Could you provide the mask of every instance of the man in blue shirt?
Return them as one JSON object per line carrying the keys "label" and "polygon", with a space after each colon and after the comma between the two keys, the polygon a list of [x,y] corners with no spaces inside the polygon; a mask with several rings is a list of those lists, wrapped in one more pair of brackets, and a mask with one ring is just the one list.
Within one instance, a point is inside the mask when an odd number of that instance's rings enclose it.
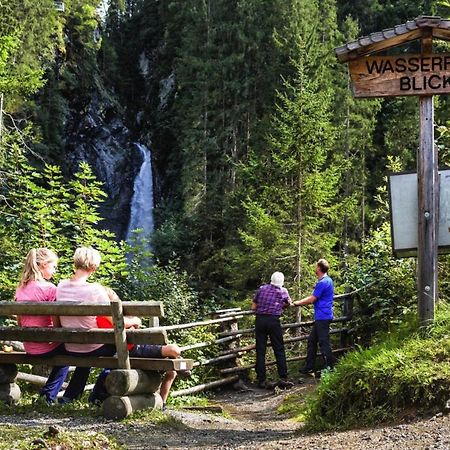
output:
{"label": "man in blue shirt", "polygon": [[277,384],[282,388],[292,387],[292,383],[287,380],[288,375],[283,336],[280,320],[280,316],[284,308],[292,304],[288,291],[283,287],[284,281],[284,275],[280,272],[274,272],[271,277],[271,283],[261,286],[255,294],[252,304],[252,309],[256,314],[255,326],[256,348],[256,371],[259,388],[267,388],[265,360],[267,341],[269,335],[274,354],[276,359],[278,374],[280,378]]}
{"label": "man in blue shirt", "polygon": [[318,280],[311,295],[300,300],[293,302],[293,306],[304,306],[312,303],[314,307],[314,318],[315,320],[308,338],[307,356],[305,366],[299,371],[304,374],[313,372],[314,368],[318,344],[320,348],[325,361],[325,368],[333,368],[333,364],[332,353],[330,344],[329,331],[330,324],[333,318],[333,307],[334,289],[332,279],[328,276],[329,264],[325,259],[320,259],[316,264],[315,272]]}

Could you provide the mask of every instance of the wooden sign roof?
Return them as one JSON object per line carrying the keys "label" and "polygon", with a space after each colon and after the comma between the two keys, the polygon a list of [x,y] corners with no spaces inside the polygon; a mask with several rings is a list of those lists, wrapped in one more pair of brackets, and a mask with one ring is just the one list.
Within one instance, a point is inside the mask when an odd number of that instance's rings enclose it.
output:
{"label": "wooden sign roof", "polygon": [[428,37],[433,37],[443,40],[450,40],[450,20],[442,19],[438,16],[419,16],[417,18],[400,25],[378,32],[372,33],[368,36],[363,37],[334,49],[337,57],[340,62],[347,62],[361,57],[367,55],[401,45],[410,41]]}

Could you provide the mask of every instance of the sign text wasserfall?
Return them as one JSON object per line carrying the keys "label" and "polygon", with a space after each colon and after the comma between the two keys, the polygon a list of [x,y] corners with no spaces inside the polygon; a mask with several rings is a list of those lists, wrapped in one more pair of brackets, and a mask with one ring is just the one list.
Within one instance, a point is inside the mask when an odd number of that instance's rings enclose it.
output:
{"label": "sign text wasserfall", "polygon": [[388,96],[431,95],[450,93],[450,54],[432,54],[426,55],[419,54],[415,55],[381,56],[367,57],[348,62],[355,97],[379,97]]}

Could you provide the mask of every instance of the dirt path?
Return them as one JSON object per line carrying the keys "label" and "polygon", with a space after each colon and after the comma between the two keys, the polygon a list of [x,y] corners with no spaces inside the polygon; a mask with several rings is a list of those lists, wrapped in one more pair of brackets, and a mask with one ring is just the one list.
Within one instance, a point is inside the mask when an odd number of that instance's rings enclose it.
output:
{"label": "dirt path", "polygon": [[287,393],[308,391],[313,388],[312,383],[295,386],[291,391],[273,392],[252,388],[246,391],[237,392],[231,391],[215,395],[215,401],[224,408],[228,416],[179,410],[168,411],[172,416],[182,422],[185,427],[173,431],[157,429],[150,431],[135,425],[133,432],[127,435],[127,448],[132,449],[219,449],[225,450],[238,449],[254,450],[297,449],[348,450],[422,450],[429,449],[450,450],[450,416],[441,415],[400,425],[389,426],[368,430],[358,430],[334,433],[325,433],[310,435],[301,435],[301,424],[277,413],[277,409]]}
{"label": "dirt path", "polygon": [[301,424],[277,413],[277,408],[287,394],[295,392],[303,393],[314,388],[314,380],[287,391],[266,391],[249,386],[251,389],[240,391],[226,391],[216,394],[214,401],[226,411],[226,415],[186,410],[169,410],[168,414],[174,418],[174,429],[147,423],[143,424],[137,420],[130,423],[108,421],[100,417],[56,418],[50,414],[45,416],[31,413],[27,416],[0,415],[0,424],[13,424],[39,428],[57,425],[71,431],[89,431],[102,432],[113,436],[129,450],[152,449],[191,450],[195,449],[210,450],[273,450],[278,449],[363,450],[450,450],[450,415],[440,415],[403,424],[370,429],[308,435],[301,435]]}

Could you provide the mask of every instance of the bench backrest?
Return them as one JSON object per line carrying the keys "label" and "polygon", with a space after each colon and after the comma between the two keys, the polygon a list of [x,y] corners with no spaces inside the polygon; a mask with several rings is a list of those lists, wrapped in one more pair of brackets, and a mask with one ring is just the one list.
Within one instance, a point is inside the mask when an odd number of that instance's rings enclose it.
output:
{"label": "bench backrest", "polygon": [[[56,302],[28,302],[0,301],[0,316],[23,315],[45,315],[80,316],[85,315],[100,316],[102,315],[107,316],[111,315],[111,305],[99,305],[86,302],[81,302],[77,303],[73,302],[69,303],[54,301]],[[121,302],[124,316],[151,317],[164,317],[163,303],[159,302],[150,301],[148,302]]]}
{"label": "bench backrest", "polygon": [[109,305],[100,305],[84,302],[75,303],[55,302],[0,302],[0,316],[23,315],[81,316],[112,316],[114,329],[95,329],[91,330],[68,328],[11,327],[0,327],[0,340],[10,340],[44,342],[115,344],[118,358],[118,368],[129,369],[130,365],[127,343],[140,344],[148,343],[162,345],[168,342],[165,330],[158,328],[135,329],[125,330],[124,323],[124,316],[153,317],[164,317],[163,305],[159,302],[123,302],[119,300],[113,302]]}

